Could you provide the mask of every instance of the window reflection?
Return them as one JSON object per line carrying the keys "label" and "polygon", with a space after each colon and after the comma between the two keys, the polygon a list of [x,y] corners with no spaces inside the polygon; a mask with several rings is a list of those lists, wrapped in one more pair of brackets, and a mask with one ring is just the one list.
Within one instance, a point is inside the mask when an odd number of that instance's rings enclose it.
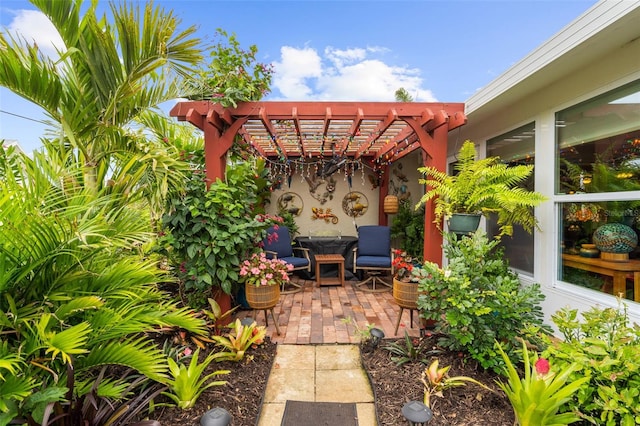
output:
{"label": "window reflection", "polygon": [[[619,234],[620,244],[636,241],[640,231],[640,80],[560,112],[556,114],[556,150],[558,161],[556,167],[556,193],[561,194],[580,194],[580,202],[559,202],[559,223],[561,248],[559,279],[567,283],[611,294],[640,302],[640,257],[638,247],[628,244],[622,253],[598,249],[594,236],[596,232],[600,238],[604,224],[625,232],[626,236]],[[626,250],[633,247],[630,253]]]}
{"label": "window reflection", "polygon": [[[487,141],[487,157],[498,156],[504,162],[510,165],[533,164],[535,157],[535,123],[532,122]],[[512,236],[502,236],[501,241],[505,255],[509,261],[510,266],[520,272],[529,275],[533,275],[534,263],[534,244],[533,235],[528,233],[521,226],[515,225]],[[487,222],[487,234],[495,236],[500,233],[496,218],[490,218]],[[523,185],[528,190],[535,191],[533,173]]]}

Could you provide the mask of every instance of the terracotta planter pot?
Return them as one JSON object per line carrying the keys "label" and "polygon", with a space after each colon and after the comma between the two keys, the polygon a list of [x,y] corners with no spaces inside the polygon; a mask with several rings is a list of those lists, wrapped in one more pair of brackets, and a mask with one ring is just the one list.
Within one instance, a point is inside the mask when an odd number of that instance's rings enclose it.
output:
{"label": "terracotta planter pot", "polygon": [[276,306],[279,301],[280,295],[280,285],[264,286],[256,286],[245,284],[245,292],[247,301],[251,308],[258,310],[270,309]]}
{"label": "terracotta planter pot", "polygon": [[[232,309],[232,303],[231,296],[220,289],[217,289],[213,294],[213,298],[219,306],[221,314],[224,314]],[[216,326],[228,326],[231,322],[231,315],[226,315],[216,321]]]}

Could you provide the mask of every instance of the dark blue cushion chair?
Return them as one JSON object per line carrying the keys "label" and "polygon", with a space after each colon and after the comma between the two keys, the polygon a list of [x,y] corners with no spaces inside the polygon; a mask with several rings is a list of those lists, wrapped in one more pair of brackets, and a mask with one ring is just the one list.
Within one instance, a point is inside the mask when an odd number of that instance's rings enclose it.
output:
{"label": "dark blue cushion chair", "polygon": [[[268,257],[280,259],[293,266],[293,271],[302,270],[311,271],[311,263],[308,249],[300,247],[293,247],[289,230],[285,225],[276,227],[270,227],[267,232],[267,238],[263,241],[264,245],[264,250]],[[289,293],[302,290],[302,286],[296,283],[292,282],[290,283],[294,288],[292,292],[285,289],[284,282],[280,292]],[[299,256],[294,255],[299,252]]]}
{"label": "dark blue cushion chair", "polygon": [[[356,287],[366,291],[387,291],[392,288],[392,284],[388,281],[381,279],[382,275],[388,273],[392,275],[393,272],[390,227],[384,226],[367,225],[358,227],[358,244],[354,251],[354,263],[353,268],[355,273],[359,270],[365,271],[367,278],[356,284]],[[377,283],[381,284],[383,288],[376,288]]]}

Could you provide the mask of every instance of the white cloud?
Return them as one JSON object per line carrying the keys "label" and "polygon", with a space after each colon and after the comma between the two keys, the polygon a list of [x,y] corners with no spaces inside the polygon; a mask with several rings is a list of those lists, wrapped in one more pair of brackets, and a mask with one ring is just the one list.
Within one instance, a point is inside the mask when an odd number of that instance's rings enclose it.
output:
{"label": "white cloud", "polygon": [[22,10],[14,11],[15,16],[11,23],[7,27],[8,31],[14,36],[18,35],[29,43],[35,43],[44,54],[51,57],[57,57],[56,48],[63,49],[64,44],[59,34],[49,19],[41,12],[34,10]]}
{"label": "white cloud", "polygon": [[309,79],[320,78],[322,71],[321,58],[315,50],[310,48],[306,48],[298,49],[286,46],[281,47],[281,61],[273,63],[275,72],[273,80],[273,84],[285,98],[298,100],[308,98],[312,95],[312,89],[309,83]]}
{"label": "white cloud", "polygon": [[279,92],[283,99],[292,100],[357,101],[395,101],[395,91],[402,87],[418,102],[432,102],[436,100],[431,91],[422,87],[423,82],[418,69],[388,65],[382,60],[373,56],[385,54],[388,49],[377,47],[338,49],[330,46],[325,47],[322,58],[315,48],[308,47],[299,48],[284,46],[281,50],[281,61],[273,63],[275,71],[272,87]]}

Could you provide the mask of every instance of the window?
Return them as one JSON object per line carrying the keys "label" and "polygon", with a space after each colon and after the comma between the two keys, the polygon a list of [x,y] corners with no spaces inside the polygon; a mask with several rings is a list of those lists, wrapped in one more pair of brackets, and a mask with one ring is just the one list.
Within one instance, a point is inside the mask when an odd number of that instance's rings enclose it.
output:
{"label": "window", "polygon": [[631,229],[631,236],[637,238],[640,227],[640,80],[556,113],[556,194],[575,194],[576,200],[567,201],[565,196],[558,205],[561,252],[559,279],[568,283],[612,294],[620,294],[631,300],[640,301],[640,279],[640,253],[637,246],[628,253],[598,253],[587,245],[594,243],[594,232],[604,224],[622,224]]}
{"label": "window", "polygon": [[[510,165],[525,164],[533,164],[535,151],[535,124],[533,122],[487,141],[487,157],[499,156],[502,161]],[[505,249],[505,256],[509,261],[511,267],[518,271],[533,276],[534,260],[534,245],[533,236],[525,231],[519,226],[514,226],[513,237],[506,236],[502,237],[501,244]],[[500,233],[495,219],[487,222],[487,231],[489,235],[496,235]],[[534,179],[533,173],[525,185],[528,190],[534,190]]]}

